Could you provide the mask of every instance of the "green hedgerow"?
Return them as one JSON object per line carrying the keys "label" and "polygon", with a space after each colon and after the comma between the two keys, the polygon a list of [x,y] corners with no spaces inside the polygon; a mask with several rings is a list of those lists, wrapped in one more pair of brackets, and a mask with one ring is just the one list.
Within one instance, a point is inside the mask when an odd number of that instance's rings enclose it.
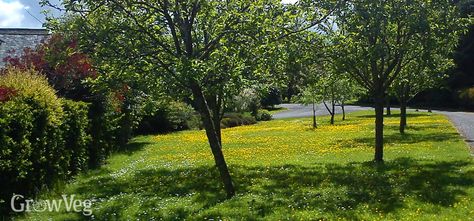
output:
{"label": "green hedgerow", "polygon": [[47,109],[49,113],[55,113],[48,116],[48,121],[58,123],[60,120],[62,113],[61,103],[56,94],[56,92],[49,84],[47,79],[33,70],[22,70],[14,68],[8,68],[5,72],[0,78],[0,87],[11,88],[15,89],[16,93],[15,99],[29,99],[37,101],[41,107]]}
{"label": "green hedgerow", "polygon": [[[9,93],[8,99],[3,99],[0,104],[0,200],[7,201],[15,193],[31,197],[35,195],[38,190],[51,185],[58,181],[67,179],[71,174],[76,173],[86,167],[88,158],[89,129],[88,112],[88,106],[84,103],[62,100],[56,96],[55,91],[44,77],[31,70],[22,71],[15,69],[7,69],[5,73],[0,76],[0,88],[6,88],[13,93]],[[8,213],[10,205],[0,204],[0,213]]]}
{"label": "green hedgerow", "polygon": [[89,159],[88,149],[91,141],[91,136],[88,132],[90,124],[88,117],[89,104],[82,102],[77,102],[69,100],[62,100],[62,105],[64,113],[64,119],[61,128],[63,132],[63,137],[65,141],[65,148],[69,163],[69,173],[75,174],[87,168]]}

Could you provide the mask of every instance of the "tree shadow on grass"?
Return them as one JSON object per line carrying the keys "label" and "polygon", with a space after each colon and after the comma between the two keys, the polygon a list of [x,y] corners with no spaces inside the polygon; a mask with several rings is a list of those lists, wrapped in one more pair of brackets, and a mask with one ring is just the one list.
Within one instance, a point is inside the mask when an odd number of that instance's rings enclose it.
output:
{"label": "tree shadow on grass", "polygon": [[[405,129],[406,133],[409,133],[413,131],[422,131],[438,129],[441,131],[441,129],[445,129],[446,127],[446,125],[436,124],[427,125],[413,124],[408,124]],[[392,125],[385,125],[384,128],[388,131],[399,131],[399,127],[398,123],[397,125],[390,124]]]}
{"label": "tree shadow on grass", "polygon": [[[102,175],[79,186],[74,191],[82,196],[109,200],[100,211],[95,211],[95,217],[104,220],[143,219],[175,219],[221,217],[237,216],[243,219],[254,219],[268,216],[278,211],[284,214],[310,210],[323,211],[327,215],[337,213],[339,217],[353,218],[355,208],[368,205],[385,213],[390,213],[404,206],[406,197],[421,203],[426,203],[444,207],[454,204],[459,197],[467,194],[464,189],[474,185],[474,171],[461,172],[461,168],[469,164],[463,161],[447,162],[417,161],[406,158],[400,158],[377,166],[372,163],[326,164],[316,164],[309,166],[286,165],[267,167],[262,166],[252,167],[237,165],[230,166],[238,194],[233,200],[225,200],[225,195],[220,184],[216,167],[206,166],[184,169],[148,169],[136,171],[122,177],[115,177],[111,175]],[[137,204],[141,202],[138,213],[126,213],[127,209]]]}
{"label": "tree shadow on grass", "polygon": [[[407,118],[411,118],[422,117],[430,116],[430,114],[426,113],[407,113]],[[357,118],[374,118],[375,121],[375,114],[370,114],[368,115],[362,115],[354,116]],[[395,113],[389,116],[385,115],[384,116],[385,119],[396,118],[400,118],[401,115],[399,113],[395,114]]]}
{"label": "tree shadow on grass", "polygon": [[[439,142],[458,141],[460,136],[456,133],[443,132],[439,132],[419,134],[414,134],[407,132],[404,134],[396,133],[384,135],[384,143],[411,144],[415,144],[425,142],[431,142],[435,143]],[[359,137],[361,138],[343,139],[339,140],[338,142],[342,147],[347,148],[357,147],[364,146],[370,146],[370,147],[374,146],[375,142],[373,137]]]}
{"label": "tree shadow on grass", "polygon": [[143,141],[136,141],[132,140],[131,142],[117,149],[115,152],[119,154],[125,154],[130,156],[131,155],[136,152],[141,150],[148,145],[151,145],[155,143]]}
{"label": "tree shadow on grass", "polygon": [[[443,133],[437,132],[432,132],[434,133],[414,134],[409,133],[401,134],[397,133],[386,135],[384,137],[386,143],[412,144],[414,144],[424,142],[433,142],[435,143],[453,141],[458,141],[460,136],[456,133],[452,133],[444,132]],[[362,138],[364,139],[359,139],[363,142],[373,142],[373,139],[367,138]]]}

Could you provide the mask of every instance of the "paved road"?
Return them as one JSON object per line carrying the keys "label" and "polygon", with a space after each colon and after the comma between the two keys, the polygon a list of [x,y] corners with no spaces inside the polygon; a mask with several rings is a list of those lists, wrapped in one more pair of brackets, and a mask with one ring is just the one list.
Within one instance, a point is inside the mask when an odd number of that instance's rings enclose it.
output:
{"label": "paved road", "polygon": [[[446,115],[451,121],[458,130],[460,134],[464,137],[466,142],[470,145],[471,149],[471,153],[474,157],[474,113],[470,112],[443,111],[442,111],[435,111],[433,112]],[[274,114],[274,118],[278,119],[287,118],[312,117],[312,106],[310,105],[307,106],[299,104],[281,104],[280,107],[286,108],[289,110],[284,111]],[[351,112],[363,110],[374,110],[370,107],[352,106],[346,106],[346,113]],[[318,104],[316,107],[316,115],[319,116],[328,115],[327,111],[323,104]],[[343,113],[340,107],[336,107],[336,113]]]}
{"label": "paved road", "polygon": [[[282,104],[278,106],[288,109],[288,110],[277,113],[272,116],[276,119],[291,118],[309,117],[312,117],[312,106],[310,105],[307,106],[299,104]],[[353,106],[347,106],[345,107],[346,113],[347,113],[356,111],[374,109],[369,107]],[[316,115],[319,116],[328,115],[328,113],[324,105],[323,104],[320,104],[316,105]],[[338,114],[342,113],[342,109],[340,107],[336,107],[336,113]]]}
{"label": "paved road", "polygon": [[434,111],[434,112],[443,114],[447,116],[455,126],[459,132],[465,139],[466,142],[470,145],[471,149],[471,155],[473,155],[474,157],[474,113],[470,112],[465,112],[445,111]]}

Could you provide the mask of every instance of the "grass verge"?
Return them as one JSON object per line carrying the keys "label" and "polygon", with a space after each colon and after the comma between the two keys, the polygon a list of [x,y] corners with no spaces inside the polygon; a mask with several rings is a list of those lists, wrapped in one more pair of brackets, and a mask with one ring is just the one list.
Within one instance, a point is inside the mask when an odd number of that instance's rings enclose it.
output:
{"label": "grass verge", "polygon": [[[181,219],[200,220],[204,219],[245,220],[315,220],[319,219],[378,220],[464,220],[474,217],[474,161],[470,156],[466,145],[446,118],[440,115],[424,113],[409,113],[407,135],[398,134],[398,116],[395,114],[385,119],[385,164],[377,166],[371,163],[373,156],[373,112],[366,111],[348,114],[347,121],[337,121],[335,126],[328,125],[328,117],[319,117],[320,127],[315,130],[311,129],[311,119],[291,119],[262,122],[256,125],[231,128],[223,130],[223,149],[237,189],[237,196],[230,200],[225,198],[205,135],[203,131],[186,131],[165,135],[136,137],[129,146],[128,151],[113,155],[104,167],[79,176],[72,182],[59,191],[44,193],[40,199],[60,199],[61,194],[76,194],[76,198],[93,200],[93,217],[98,220],[177,220]],[[80,220],[91,219],[79,213],[53,213],[44,212],[27,214],[26,219]]]}

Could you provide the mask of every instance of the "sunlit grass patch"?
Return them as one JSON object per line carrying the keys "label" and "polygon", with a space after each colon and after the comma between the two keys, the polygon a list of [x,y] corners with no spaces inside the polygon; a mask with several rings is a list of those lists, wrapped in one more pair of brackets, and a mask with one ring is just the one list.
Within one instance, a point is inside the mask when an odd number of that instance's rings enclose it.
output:
{"label": "sunlit grass patch", "polygon": [[[440,115],[424,113],[411,113],[408,119],[407,135],[400,135],[397,128],[398,120],[397,115],[385,119],[385,164],[377,166],[370,162],[373,157],[373,143],[374,121],[372,112],[349,113],[347,121],[338,120],[334,126],[329,125],[328,117],[319,118],[319,127],[313,130],[311,119],[295,119],[275,120],[255,125],[224,129],[222,133],[223,150],[237,188],[237,196],[230,200],[226,200],[204,131],[186,131],[164,135],[138,137],[132,142],[133,151],[115,154],[102,169],[89,172],[80,176],[73,182],[57,193],[51,192],[44,196],[50,198],[60,197],[60,193],[77,194],[81,199],[94,199],[94,218],[100,220],[170,220],[183,219],[200,220],[207,219],[220,220],[285,220],[352,219],[373,220],[464,220],[474,217],[474,163],[465,144],[447,119]],[[73,220],[88,219],[80,214],[72,213],[34,213],[27,218],[41,219],[48,218]]]}

